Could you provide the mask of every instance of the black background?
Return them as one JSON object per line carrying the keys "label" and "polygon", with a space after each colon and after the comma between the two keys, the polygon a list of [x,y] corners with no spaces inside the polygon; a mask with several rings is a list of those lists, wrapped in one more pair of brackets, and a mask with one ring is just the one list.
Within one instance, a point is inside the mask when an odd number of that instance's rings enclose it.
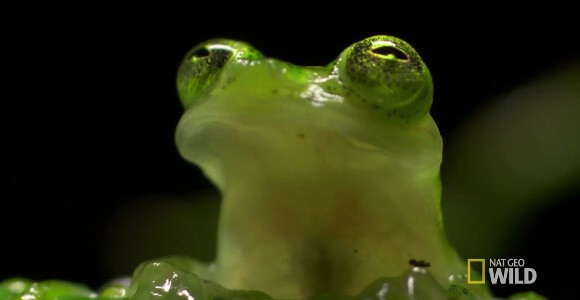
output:
{"label": "black background", "polygon": [[[173,137],[175,126],[182,112],[175,90],[174,81],[177,66],[187,50],[199,42],[212,37],[227,37],[247,41],[268,55],[301,65],[325,65],[350,44],[373,34],[392,34],[404,39],[417,49],[432,72],[436,91],[432,113],[444,137],[490,99],[579,55],[578,21],[574,21],[573,9],[546,2],[534,7],[528,2],[499,5],[425,5],[416,3],[353,2],[328,5],[292,2],[261,4],[206,1],[202,3],[123,6],[108,4],[37,5],[1,3],[2,49],[1,134],[0,223],[0,279],[16,275],[37,279],[58,278],[86,283],[94,288],[113,276],[100,266],[103,225],[122,202],[143,195],[178,195],[208,187],[207,183],[198,170],[181,159],[174,146]],[[575,276],[564,263],[557,273],[546,275],[532,288],[548,296],[564,295],[564,290],[571,289],[563,275]],[[536,227],[551,233],[556,226],[571,226],[574,213],[569,204],[578,200],[573,192],[563,208],[547,213],[549,223]],[[566,250],[552,240],[533,245],[534,249],[549,247],[553,256],[536,258],[550,263]]]}

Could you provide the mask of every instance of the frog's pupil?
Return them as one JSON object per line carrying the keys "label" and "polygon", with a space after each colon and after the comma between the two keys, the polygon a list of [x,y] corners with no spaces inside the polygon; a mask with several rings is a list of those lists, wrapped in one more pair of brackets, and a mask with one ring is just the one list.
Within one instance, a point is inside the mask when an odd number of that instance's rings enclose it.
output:
{"label": "frog's pupil", "polygon": [[210,55],[209,51],[204,47],[202,47],[197,49],[191,53],[190,58],[202,58]]}
{"label": "frog's pupil", "polygon": [[386,46],[382,46],[371,50],[372,53],[377,54],[383,56],[387,56],[392,55],[396,58],[402,60],[409,60],[409,57],[402,51],[394,47]]}

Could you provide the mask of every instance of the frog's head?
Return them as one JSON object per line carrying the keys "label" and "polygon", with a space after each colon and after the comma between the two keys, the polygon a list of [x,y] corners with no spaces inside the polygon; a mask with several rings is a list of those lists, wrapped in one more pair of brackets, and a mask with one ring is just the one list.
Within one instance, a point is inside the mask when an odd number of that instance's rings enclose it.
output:
{"label": "frog's head", "polygon": [[377,111],[384,119],[399,120],[408,123],[423,118],[428,112],[432,99],[432,81],[429,71],[415,50],[407,43],[400,39],[389,36],[374,36],[355,43],[342,52],[338,58],[325,67],[301,67],[278,60],[264,57],[259,51],[246,43],[224,39],[213,39],[197,45],[186,55],[180,67],[177,80],[178,90],[183,105],[187,108],[212,96],[234,95],[239,98],[241,94],[251,96],[252,101],[263,101],[267,99],[287,97],[303,99],[316,106],[328,103],[342,103],[350,109]]}
{"label": "frog's head", "polygon": [[[396,275],[409,268],[408,258],[418,257],[433,263],[435,276],[442,284],[463,265],[456,259],[457,264],[448,264],[456,258],[448,252],[441,230],[439,202],[439,167],[441,162],[442,142],[436,126],[429,114],[433,88],[429,71],[416,52],[409,44],[395,37],[375,36],[351,45],[325,67],[302,67],[276,59],[263,57],[257,50],[244,43],[221,39],[208,41],[197,46],[185,57],[178,75],[178,91],[186,110],[176,130],[177,147],[184,158],[197,164],[224,194],[220,224],[218,264],[217,278],[226,286],[264,290],[286,299],[334,290],[344,291],[353,294],[377,276]],[[271,244],[273,251],[254,251],[255,245]],[[269,265],[263,270],[245,274],[259,265]],[[360,260],[359,251],[374,258],[370,260]],[[265,252],[275,253],[270,260],[264,260]],[[290,277],[300,283],[292,285]],[[289,231],[288,223],[296,227]]]}

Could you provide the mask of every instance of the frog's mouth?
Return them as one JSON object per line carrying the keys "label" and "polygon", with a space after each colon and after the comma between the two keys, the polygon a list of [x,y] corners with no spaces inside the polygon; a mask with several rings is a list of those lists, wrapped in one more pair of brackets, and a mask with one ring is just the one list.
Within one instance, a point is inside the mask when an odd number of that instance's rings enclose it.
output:
{"label": "frog's mouth", "polygon": [[228,173],[237,171],[268,173],[269,170],[284,170],[298,176],[313,168],[327,168],[339,173],[349,169],[376,169],[393,162],[404,165],[408,168],[438,172],[441,159],[441,140],[436,126],[430,117],[413,127],[403,127],[369,118],[358,111],[346,111],[341,107],[337,109],[331,105],[315,106],[303,99],[296,99],[291,97],[271,99],[233,99],[229,97],[213,97],[188,110],[181,119],[176,130],[176,142],[181,155],[188,160],[200,166],[216,184],[223,181],[226,167]]}

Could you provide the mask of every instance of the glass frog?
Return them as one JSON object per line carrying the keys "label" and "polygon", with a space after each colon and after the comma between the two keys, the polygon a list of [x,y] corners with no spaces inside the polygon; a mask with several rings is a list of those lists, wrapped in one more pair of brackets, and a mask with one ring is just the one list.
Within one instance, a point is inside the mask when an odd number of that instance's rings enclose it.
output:
{"label": "glass frog", "polygon": [[[415,50],[403,40],[388,36],[374,36],[351,45],[326,67],[301,67],[275,59],[263,57],[261,53],[246,43],[222,39],[211,40],[194,47],[186,56],[180,67],[177,79],[178,92],[186,111],[178,125],[176,135],[178,149],[184,158],[198,165],[223,194],[223,201],[219,225],[217,261],[209,269],[199,268],[198,273],[229,288],[261,290],[277,298],[302,298],[330,292],[355,295],[378,277],[395,277],[410,269],[409,261],[422,261],[429,265],[428,271],[442,287],[448,288],[467,272],[463,262],[445,239],[440,210],[441,186],[439,172],[442,156],[442,140],[436,125],[429,113],[433,95],[432,79],[428,69]],[[468,292],[479,295],[488,294],[485,287],[476,286]]]}
{"label": "glass frog", "polygon": [[[429,111],[433,97],[433,85],[429,70],[414,49],[403,40],[389,36],[374,36],[353,44],[326,67],[302,67],[264,56],[258,50],[243,42],[221,39],[210,40],[193,48],[181,63],[177,78],[178,94],[186,110],[177,127],[175,140],[182,156],[200,167],[223,195],[219,226],[217,260],[209,265],[191,258],[176,256],[144,262],[136,270],[130,284],[113,281],[98,292],[93,292],[83,286],[59,281],[34,282],[16,278],[0,282],[0,299],[159,299],[351,299],[492,299],[486,285],[466,285],[466,265],[446,240],[440,209],[441,185],[439,173],[442,156],[442,139]],[[545,299],[534,293],[513,295],[511,299]]]}

